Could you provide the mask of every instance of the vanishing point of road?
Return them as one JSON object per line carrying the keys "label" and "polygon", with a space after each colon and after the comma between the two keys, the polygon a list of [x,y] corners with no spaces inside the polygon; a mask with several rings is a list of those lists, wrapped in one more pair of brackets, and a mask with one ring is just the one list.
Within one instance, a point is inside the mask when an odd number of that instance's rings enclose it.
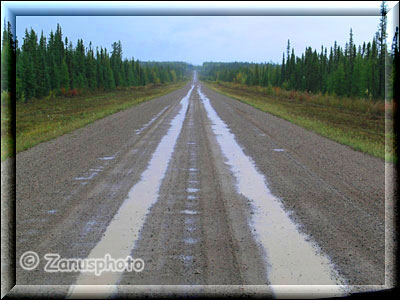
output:
{"label": "vanishing point of road", "polygon": [[[349,286],[384,286],[388,271],[385,258],[392,244],[386,241],[385,200],[385,162],[332,141],[241,102],[216,93],[197,80],[195,74],[193,80],[181,89],[97,121],[87,126],[18,154],[16,158],[16,213],[17,285],[59,286],[57,293],[74,298],[93,293],[104,296],[124,291],[125,295],[168,292],[180,294],[235,293],[243,290],[243,286],[248,285],[247,292],[275,296],[285,295],[301,291],[318,295],[338,295],[349,292]],[[64,258],[101,258],[108,254],[115,259],[130,256],[143,259],[144,269],[140,272],[105,272],[98,276],[86,272],[45,272],[43,260],[35,270],[23,270],[17,260],[27,251],[34,251],[42,258],[47,253],[57,253]]]}

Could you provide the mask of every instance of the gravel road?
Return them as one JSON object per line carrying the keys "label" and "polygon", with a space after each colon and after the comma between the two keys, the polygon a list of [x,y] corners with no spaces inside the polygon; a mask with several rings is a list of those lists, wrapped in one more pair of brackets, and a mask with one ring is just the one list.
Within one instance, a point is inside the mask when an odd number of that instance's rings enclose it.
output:
{"label": "gravel road", "polygon": [[[18,285],[42,285],[12,290],[14,294],[31,292],[63,297],[87,297],[88,293],[107,296],[120,292],[127,296],[164,293],[171,294],[244,294],[278,297],[312,292],[316,295],[335,295],[360,290],[366,285],[385,288],[385,245],[389,255],[392,248],[385,240],[385,161],[350,149],[283,120],[210,90],[195,79],[184,88],[105,118],[73,132],[18,154],[16,158],[16,236],[17,264],[16,277]],[[86,272],[45,272],[45,253],[57,253],[62,258],[103,258],[107,253],[116,258],[130,256],[143,259],[144,269],[140,272],[105,272],[99,276]],[[35,251],[41,260],[34,270],[23,270],[19,259],[27,251]]]}

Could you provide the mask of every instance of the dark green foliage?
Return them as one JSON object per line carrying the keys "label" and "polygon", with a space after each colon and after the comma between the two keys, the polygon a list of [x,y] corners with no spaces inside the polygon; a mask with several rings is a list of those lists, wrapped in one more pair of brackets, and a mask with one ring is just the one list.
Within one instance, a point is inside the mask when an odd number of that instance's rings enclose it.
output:
{"label": "dark green foliage", "polygon": [[[216,63],[208,62],[203,64],[201,72],[201,78],[216,81],[234,82],[251,86],[258,85],[266,87],[269,85],[282,87],[284,89],[335,94],[339,96],[358,97],[376,100],[385,98],[385,57],[390,66],[394,60],[395,55],[389,55],[386,44],[386,6],[384,1],[381,6],[381,19],[378,27],[378,31],[373,38],[372,43],[364,44],[357,47],[354,43],[353,33],[351,28],[349,39],[344,48],[338,46],[336,41],[329,51],[322,45],[320,54],[309,46],[300,57],[295,57],[294,50],[288,41],[286,51],[283,55],[281,64],[265,63],[258,64],[252,63]],[[387,75],[388,82],[395,82],[391,78],[397,76],[395,66],[391,74]]]}
{"label": "dark green foliage", "polygon": [[143,63],[133,59],[123,59],[121,42],[113,43],[110,56],[105,48],[96,49],[96,55],[90,42],[86,49],[82,39],[78,40],[75,49],[67,37],[63,42],[62,27],[58,24],[55,33],[51,32],[47,41],[41,33],[39,42],[37,35],[33,29],[25,31],[22,47],[18,48],[18,44],[14,42],[11,32],[11,26],[8,22],[8,27],[4,27],[2,46],[2,90],[9,90],[9,78],[12,78],[12,59],[16,58],[16,100],[28,101],[33,98],[40,98],[58,93],[71,96],[90,90],[112,90],[118,87],[126,87],[144,85],[151,83],[168,83],[187,79],[192,66],[188,64],[179,62],[151,63]]}
{"label": "dark green foliage", "polygon": [[4,90],[11,91],[11,85],[13,81],[12,79],[15,78],[14,66],[15,60],[15,54],[16,48],[13,36],[11,29],[11,25],[9,21],[7,24],[4,22],[3,38],[2,42],[1,61],[1,90],[4,91]]}
{"label": "dark green foliage", "polygon": [[[151,83],[160,84],[185,80],[193,66],[182,62],[139,62],[139,60],[123,58],[122,46],[120,41],[113,43],[111,53],[101,47],[93,50],[91,43],[86,49],[82,39],[77,41],[76,48],[66,37],[63,43],[62,27],[58,25],[56,31],[50,33],[48,39],[41,34],[40,40],[33,30],[26,30],[21,47],[18,47],[18,41],[13,39],[9,22],[3,32],[1,59],[1,90],[10,90],[10,78],[16,78],[16,99],[26,101],[34,97],[39,98],[55,93],[64,92],[70,95],[88,90],[111,90],[122,87],[141,86]],[[378,31],[370,42],[358,46],[354,45],[354,36],[351,28],[349,39],[344,48],[340,47],[336,41],[330,49],[322,46],[320,52],[309,47],[297,58],[289,40],[281,64],[267,63],[203,63],[201,70],[201,78],[217,81],[235,82],[252,86],[260,85],[266,87],[278,86],[285,89],[335,94],[340,96],[359,97],[375,100],[385,98],[385,81],[393,86],[398,80],[398,45],[388,53],[386,41],[386,5],[384,1],[381,6],[381,19],[378,26]],[[387,98],[398,97],[397,89],[390,89]]]}

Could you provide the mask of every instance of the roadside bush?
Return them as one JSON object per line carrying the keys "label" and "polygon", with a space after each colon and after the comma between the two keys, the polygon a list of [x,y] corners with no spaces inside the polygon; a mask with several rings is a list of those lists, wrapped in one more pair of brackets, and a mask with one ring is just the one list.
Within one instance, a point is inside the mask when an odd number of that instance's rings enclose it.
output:
{"label": "roadside bush", "polygon": [[304,98],[303,93],[297,93],[296,96],[295,95],[297,101],[301,103],[304,102]]}
{"label": "roadside bush", "polygon": [[77,88],[73,88],[75,89],[70,89],[68,92],[68,96],[73,97],[77,96],[79,93]]}
{"label": "roadside bush", "polygon": [[391,116],[393,116],[393,115],[395,112],[396,107],[395,102],[391,101],[386,101],[384,106],[385,108],[385,112]]}
{"label": "roadside bush", "polygon": [[292,91],[281,89],[279,93],[280,94],[280,98],[290,99],[290,96]]}
{"label": "roadside bush", "polygon": [[67,91],[63,86],[60,90],[62,96],[67,96]]}
{"label": "roadside bush", "polygon": [[295,100],[296,98],[296,92],[295,91],[291,91],[289,97],[290,99]]}
{"label": "roadside bush", "polygon": [[385,103],[385,101],[377,101],[373,106],[373,112],[376,114],[385,114],[386,107],[389,107],[389,102]]}
{"label": "roadside bush", "polygon": [[10,93],[7,91],[2,91],[1,94],[1,106],[5,106],[9,104],[10,100]]}
{"label": "roadside bush", "polygon": [[279,97],[280,95],[281,90],[280,87],[274,87],[273,90],[274,88],[274,92],[275,96]]}
{"label": "roadside bush", "polygon": [[51,100],[55,98],[57,94],[57,90],[50,90],[48,95],[43,99],[47,100]]}
{"label": "roadside bush", "polygon": [[217,81],[218,85],[229,88],[239,89],[248,93],[254,93],[261,94],[264,96],[275,96],[275,97],[283,100],[288,99],[301,103],[312,103],[316,105],[322,105],[366,114],[383,115],[386,113],[393,113],[394,107],[391,101],[385,103],[383,100],[373,101],[367,98],[359,98],[342,96],[338,96],[334,93],[325,92],[324,94],[320,92],[315,94],[309,92],[290,90],[286,90],[279,87],[274,87],[269,83],[267,87],[255,86],[250,86],[238,83]]}
{"label": "roadside bush", "polygon": [[307,92],[305,95],[305,98],[306,102],[311,103],[312,101],[312,97],[311,99],[310,93]]}
{"label": "roadside bush", "polygon": [[274,94],[274,90],[271,84],[268,84],[266,91],[266,94],[270,96],[273,96]]}

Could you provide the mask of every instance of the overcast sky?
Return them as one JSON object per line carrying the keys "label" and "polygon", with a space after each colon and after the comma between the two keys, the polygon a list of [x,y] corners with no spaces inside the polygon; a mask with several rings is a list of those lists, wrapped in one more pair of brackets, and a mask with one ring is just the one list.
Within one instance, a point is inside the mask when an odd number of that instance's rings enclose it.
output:
{"label": "overcast sky", "polygon": [[297,55],[301,55],[307,45],[320,51],[321,45],[331,47],[335,40],[343,46],[349,38],[349,29],[353,28],[354,40],[357,45],[365,41],[371,41],[378,27],[379,17],[355,16],[306,17],[294,16],[289,17],[275,16],[266,16],[234,17],[222,16],[218,17],[186,16],[177,17],[119,16],[92,16],[88,17],[80,16],[17,16],[17,24],[16,33],[21,46],[25,28],[32,28],[40,35],[42,29],[47,38],[51,30],[55,31],[57,23],[61,25],[63,33],[63,37],[73,41],[74,47],[78,38],[82,38],[86,46],[91,42],[95,46],[102,46],[110,50],[112,42],[121,40],[124,57],[132,57],[144,61],[150,60],[161,61],[183,61],[195,64],[201,64],[206,61],[237,61],[260,62],[271,61],[281,63],[282,55],[286,48],[288,38]]}

